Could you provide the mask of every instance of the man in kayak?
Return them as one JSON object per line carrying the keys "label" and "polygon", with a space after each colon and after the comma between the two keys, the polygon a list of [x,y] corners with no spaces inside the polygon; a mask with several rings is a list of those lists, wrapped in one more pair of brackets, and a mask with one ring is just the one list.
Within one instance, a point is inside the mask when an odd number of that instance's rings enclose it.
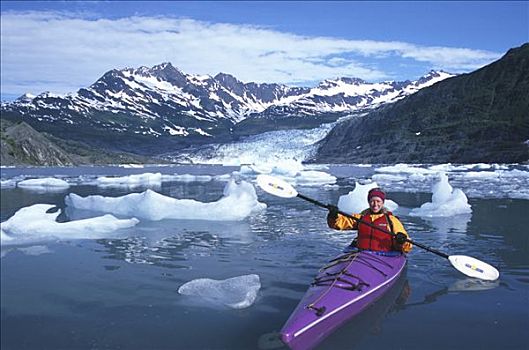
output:
{"label": "man in kayak", "polygon": [[[339,230],[358,230],[358,237],[353,241],[352,246],[362,250],[368,250],[380,252],[402,252],[407,253],[411,251],[412,245],[405,240],[409,237],[400,220],[384,207],[384,203],[386,195],[379,187],[369,190],[368,197],[369,208],[365,209],[362,213],[351,215],[358,219],[355,220],[339,214],[336,206],[330,205],[327,219],[328,227]],[[368,223],[394,234],[393,236],[387,234],[373,227],[361,223],[364,222]]]}

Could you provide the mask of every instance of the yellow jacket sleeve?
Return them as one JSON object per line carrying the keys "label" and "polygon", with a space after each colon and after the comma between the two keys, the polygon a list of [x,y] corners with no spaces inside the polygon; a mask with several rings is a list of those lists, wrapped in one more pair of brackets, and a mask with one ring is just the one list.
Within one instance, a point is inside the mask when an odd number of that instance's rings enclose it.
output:
{"label": "yellow jacket sleeve", "polygon": [[[356,230],[357,228],[357,221],[351,218],[338,214],[339,215],[335,218],[328,216],[327,218],[328,226],[331,228],[338,230]],[[361,216],[362,215],[356,214],[351,215],[359,220],[360,220]]]}

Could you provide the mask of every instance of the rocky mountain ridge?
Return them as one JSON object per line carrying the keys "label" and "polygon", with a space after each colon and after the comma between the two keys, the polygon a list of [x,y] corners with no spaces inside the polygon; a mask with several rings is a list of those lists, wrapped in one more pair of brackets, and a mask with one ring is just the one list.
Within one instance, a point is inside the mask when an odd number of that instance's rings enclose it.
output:
{"label": "rocky mountain ridge", "polygon": [[473,72],[442,81],[402,100],[387,105],[362,117],[353,118],[336,126],[320,143],[315,162],[334,163],[478,163],[483,162],[514,163],[529,161],[529,42],[520,47],[511,49],[499,60]]}
{"label": "rocky mountain ridge", "polygon": [[311,120],[310,125],[334,121],[345,114],[364,109],[370,109],[399,100],[437,82],[453,76],[444,72],[431,72],[417,81],[370,83],[354,78],[341,78],[324,81],[314,88],[292,87],[276,84],[243,83],[229,74],[220,73],[215,76],[185,74],[169,63],[164,63],[150,68],[144,67],[109,71],[89,87],[81,89],[75,93],[62,96],[46,93],[35,96],[25,95],[11,103],[3,103],[1,108],[2,118],[14,121],[24,121],[37,130],[87,143],[97,147],[148,154],[155,154],[161,150],[174,149],[204,143],[230,141],[242,135],[257,133],[284,126],[275,126],[277,120],[288,120],[286,127],[303,127],[303,118]]}

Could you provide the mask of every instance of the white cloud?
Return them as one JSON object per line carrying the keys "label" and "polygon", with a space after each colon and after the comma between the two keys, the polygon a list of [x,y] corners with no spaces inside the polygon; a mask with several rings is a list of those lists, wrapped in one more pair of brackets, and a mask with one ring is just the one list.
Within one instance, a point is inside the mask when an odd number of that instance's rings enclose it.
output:
{"label": "white cloud", "polygon": [[90,85],[105,72],[114,68],[149,66],[169,61],[186,73],[204,74],[229,73],[244,81],[290,83],[298,83],[342,76],[358,77],[370,81],[389,78],[394,74],[376,60],[391,58],[412,60],[420,64],[426,64],[425,69],[438,68],[456,72],[476,69],[498,58],[498,53],[460,48],[418,46],[410,43],[339,39],[330,37],[310,37],[281,32],[258,26],[202,22],[190,19],[162,17],[133,17],[114,19],[87,19],[74,14],[51,12],[4,12],[1,16],[1,59],[2,91],[7,93],[28,92],[39,93],[46,90],[61,93],[72,92],[80,87]]}

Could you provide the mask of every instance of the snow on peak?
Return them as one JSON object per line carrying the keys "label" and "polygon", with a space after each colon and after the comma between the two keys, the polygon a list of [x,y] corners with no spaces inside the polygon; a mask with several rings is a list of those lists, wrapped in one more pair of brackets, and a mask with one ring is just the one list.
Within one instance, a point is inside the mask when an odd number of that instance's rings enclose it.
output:
{"label": "snow on peak", "polygon": [[416,81],[370,83],[356,77],[340,77],[322,81],[318,86],[311,88],[290,87],[271,83],[244,83],[228,73],[219,73],[215,76],[186,74],[167,61],[150,67],[115,69],[109,71],[88,88],[83,88],[74,94],[62,96],[45,92],[37,96],[26,95],[9,104],[2,104],[2,108],[10,109],[25,108],[24,112],[41,119],[40,110],[50,109],[57,110],[54,122],[65,116],[89,116],[102,112],[137,116],[137,122],[110,121],[108,126],[120,132],[126,131],[138,134],[149,134],[153,136],[209,137],[213,125],[226,125],[225,121],[235,124],[255,114],[272,115],[316,115],[324,113],[350,113],[394,102],[453,75],[440,71],[433,71]]}
{"label": "snow on peak", "polygon": [[437,71],[435,70],[431,70],[431,71],[416,81],[415,86],[423,88],[434,84],[445,79],[455,76],[455,74],[448,73],[441,70]]}

